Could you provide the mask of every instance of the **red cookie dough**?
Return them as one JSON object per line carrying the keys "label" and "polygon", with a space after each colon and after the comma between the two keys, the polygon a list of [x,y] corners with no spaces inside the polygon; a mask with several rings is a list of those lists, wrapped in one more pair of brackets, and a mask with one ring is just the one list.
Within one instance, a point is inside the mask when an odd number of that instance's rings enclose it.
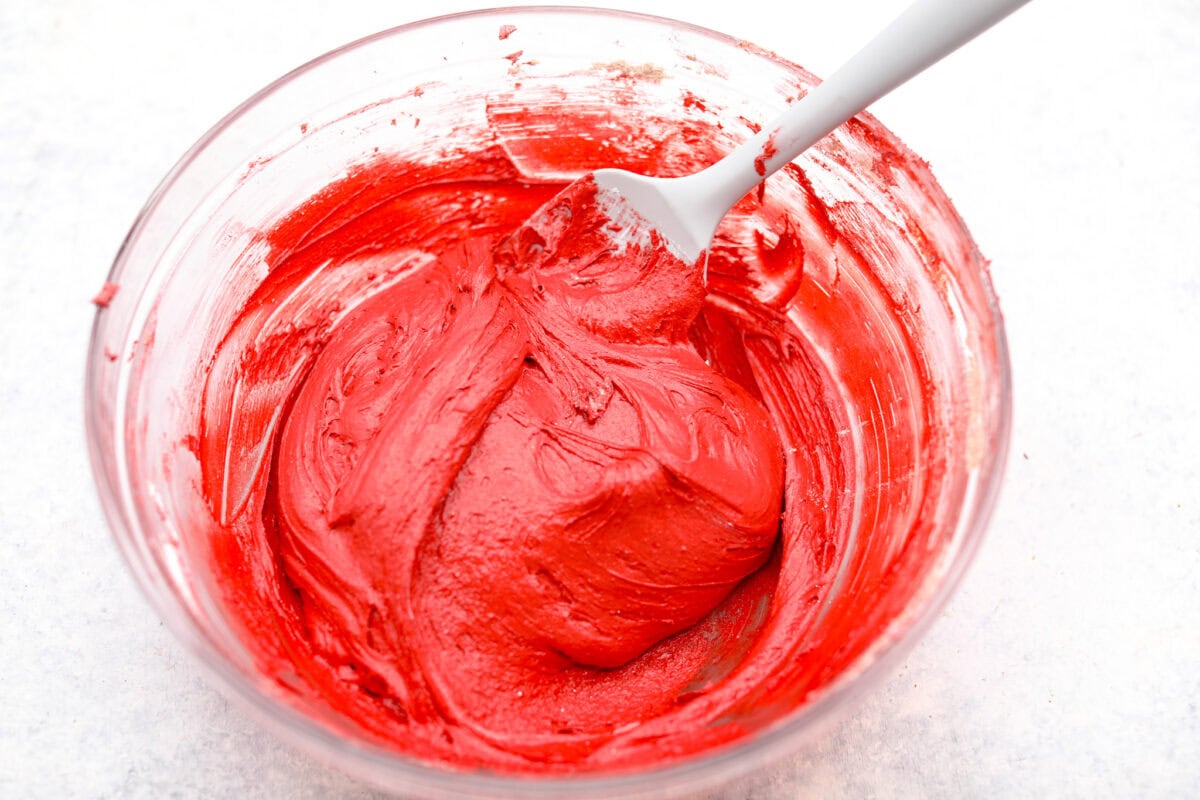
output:
{"label": "red cookie dough", "polygon": [[[820,360],[785,313],[789,303],[828,301],[828,294],[804,295],[805,243],[787,223],[774,234],[721,235],[708,263],[683,264],[659,246],[618,248],[589,212],[594,185],[586,182],[547,205],[568,183],[526,180],[503,149],[482,147],[436,163],[381,156],[350,170],[260,234],[266,274],[228,330],[220,332],[204,377],[200,426],[193,441],[211,518],[206,524],[218,597],[262,674],[311,715],[410,756],[455,768],[538,773],[597,771],[664,763],[728,743],[804,702],[880,631],[898,606],[872,607],[869,594],[847,603],[848,617],[827,620],[820,638],[807,637],[833,588],[850,512],[848,422]],[[854,253],[844,225],[813,211],[816,241]],[[856,587],[917,578],[859,564],[850,579]],[[892,440],[896,466],[923,445]],[[872,380],[865,367],[844,374],[855,392]]]}

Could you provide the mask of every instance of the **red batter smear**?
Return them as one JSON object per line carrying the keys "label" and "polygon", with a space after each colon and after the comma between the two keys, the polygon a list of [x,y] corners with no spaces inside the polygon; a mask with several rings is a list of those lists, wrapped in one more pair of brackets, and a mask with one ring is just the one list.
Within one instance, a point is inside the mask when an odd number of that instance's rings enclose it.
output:
{"label": "red batter smear", "polygon": [[758,175],[762,176],[766,176],[766,162],[777,154],[778,150],[775,144],[775,139],[777,132],[771,133],[763,144],[760,154],[754,158],[754,167]]}
{"label": "red batter smear", "polygon": [[99,308],[107,308],[119,290],[119,285],[111,282],[106,281],[99,292],[92,298],[92,303]]}
{"label": "red batter smear", "polygon": [[506,40],[517,30],[516,26],[506,24],[500,26],[498,34],[499,40]]}
{"label": "red batter smear", "polygon": [[[660,245],[618,247],[595,212],[594,184],[531,180],[514,166],[510,142],[430,163],[382,157],[354,168],[263,232],[268,272],[229,330],[218,332],[204,387],[196,449],[211,517],[205,536],[223,603],[259,667],[280,691],[326,722],[415,757],[453,767],[536,773],[608,770],[672,761],[737,739],[797,705],[857,657],[908,600],[878,588],[916,580],[934,534],[924,525],[906,548],[864,529],[860,552],[886,548],[891,555],[855,556],[837,615],[810,634],[837,579],[853,503],[874,511],[875,524],[907,531],[927,486],[885,479],[852,498],[846,488],[856,465],[847,437],[850,424],[823,364],[781,309],[795,301],[813,309],[830,300],[824,290],[804,292],[804,261],[837,248],[842,263],[858,259],[852,218],[831,218],[809,187],[803,189],[813,217],[803,230],[781,222],[775,239],[721,232],[707,266],[681,263]],[[857,398],[901,402],[854,353],[864,346],[851,310],[833,301],[828,314],[843,314],[849,369],[841,378]],[[938,444],[891,438],[885,473],[912,476],[918,453]],[[624,153],[624,167],[666,158],[665,151]],[[716,155],[668,144],[675,159],[709,160]],[[767,212],[748,197],[733,216]],[[595,121],[596,139],[610,133],[612,121]],[[488,108],[502,122],[517,111]],[[585,162],[590,137],[575,141]]]}

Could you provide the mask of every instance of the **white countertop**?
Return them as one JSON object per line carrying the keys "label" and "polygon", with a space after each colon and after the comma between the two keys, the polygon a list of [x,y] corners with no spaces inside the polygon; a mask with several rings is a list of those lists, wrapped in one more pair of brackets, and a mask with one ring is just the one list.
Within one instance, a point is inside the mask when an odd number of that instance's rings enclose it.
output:
{"label": "white countertop", "polygon": [[[812,753],[731,797],[1200,797],[1200,150],[1200,6],[1189,0],[1129,4],[1035,1],[999,28],[875,107],[876,114],[930,163],[988,255],[1006,315],[1015,379],[1015,426],[1007,482],[987,540],[961,590],[901,668],[850,712]],[[93,296],[142,202],[182,152],[224,113],[276,76],[336,45],[415,18],[469,7],[465,3],[299,0],[284,4],[226,0],[190,4],[89,0],[6,0],[0,7],[0,603],[0,798],[371,798],[376,795],[273,740],[211,688],[143,600],[109,538],[94,493],[83,442],[81,389]],[[612,2],[737,34],[825,74],[907,0],[788,3],[788,11],[765,14],[766,3]]]}

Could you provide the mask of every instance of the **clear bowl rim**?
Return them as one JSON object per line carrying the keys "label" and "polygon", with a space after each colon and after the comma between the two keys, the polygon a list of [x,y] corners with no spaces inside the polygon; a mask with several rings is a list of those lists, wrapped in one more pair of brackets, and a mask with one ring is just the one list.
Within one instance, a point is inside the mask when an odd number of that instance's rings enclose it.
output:
{"label": "clear bowl rim", "polygon": [[[858,657],[853,665],[779,722],[739,741],[665,766],[633,771],[538,777],[458,771],[437,767],[378,746],[343,739],[299,711],[259,690],[226,659],[206,633],[197,630],[177,596],[155,587],[152,572],[157,567],[139,549],[115,487],[106,471],[104,450],[98,443],[101,427],[98,372],[104,358],[104,308],[95,310],[85,370],[84,425],[91,467],[106,523],[141,593],[212,683],[279,739],[304,750],[327,765],[389,791],[471,792],[480,797],[549,798],[568,792],[576,796],[603,797],[622,792],[685,791],[720,786],[797,749],[823,723],[832,721],[885,679],[923,637],[956,590],[979,549],[995,506],[1007,463],[1012,424],[1011,366],[1002,313],[985,261],[980,274],[996,356],[996,423],[989,438],[981,484],[960,510],[956,548],[932,592],[918,592],[877,643]],[[436,16],[385,29],[337,47],[298,66],[251,95],[205,132],[179,159],[151,193],[119,247],[106,280],[118,284],[130,250],[170,189],[204,149],[263,99],[300,76],[344,54],[377,41],[468,18],[550,14],[569,16],[612,16],[636,22],[664,25],[735,47],[746,44],[743,40],[702,26],[659,15],[617,9],[583,6],[532,5],[483,8]],[[761,56],[791,66],[792,62],[760,47]],[[113,421],[124,420],[121,408]],[[903,622],[899,635],[890,634]]]}

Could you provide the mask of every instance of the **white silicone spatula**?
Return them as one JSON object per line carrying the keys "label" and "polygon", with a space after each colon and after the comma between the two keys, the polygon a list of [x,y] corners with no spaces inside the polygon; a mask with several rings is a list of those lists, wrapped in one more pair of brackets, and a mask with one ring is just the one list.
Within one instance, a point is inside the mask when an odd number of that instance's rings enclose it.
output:
{"label": "white silicone spatula", "polygon": [[[1030,0],[917,0],[850,60],[760,132],[713,165],[693,175],[676,178],[652,178],[617,169],[598,169],[594,174],[606,214],[619,225],[634,226],[640,230],[624,230],[614,238],[640,238],[653,228],[684,261],[693,262],[708,248],[719,222],[736,202],[759,183],[864,108],[995,24]],[[631,208],[641,219],[627,213]]]}

